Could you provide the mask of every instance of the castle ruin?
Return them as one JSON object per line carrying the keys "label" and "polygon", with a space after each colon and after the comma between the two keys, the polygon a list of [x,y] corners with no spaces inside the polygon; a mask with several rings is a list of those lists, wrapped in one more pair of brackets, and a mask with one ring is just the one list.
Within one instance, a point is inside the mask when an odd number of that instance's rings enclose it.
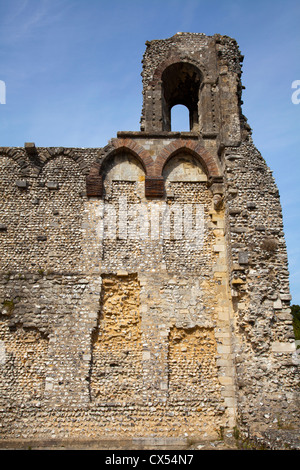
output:
{"label": "castle ruin", "polygon": [[[202,439],[217,435],[220,429],[239,429],[253,433],[295,424],[299,418],[296,396],[298,363],[290,308],[289,273],[279,193],[270,169],[252,141],[251,129],[242,113],[241,53],[235,40],[226,36],[178,33],[171,38],[147,42],[142,64],[143,105],[139,132],[120,132],[103,148],[42,148],[27,142],[23,148],[0,147],[1,218],[0,223],[0,443],[23,441],[127,439]],[[190,131],[172,132],[171,109],[179,103],[189,111]]]}

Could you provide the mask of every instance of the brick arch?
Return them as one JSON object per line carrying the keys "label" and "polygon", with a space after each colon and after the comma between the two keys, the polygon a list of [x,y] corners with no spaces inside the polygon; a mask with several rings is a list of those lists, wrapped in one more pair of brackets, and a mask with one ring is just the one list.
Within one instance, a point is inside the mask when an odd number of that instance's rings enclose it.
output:
{"label": "brick arch", "polygon": [[185,140],[180,139],[172,142],[161,151],[157,157],[155,161],[149,170],[149,176],[158,177],[162,177],[163,169],[165,165],[170,159],[181,151],[189,153],[197,158],[201,164],[208,177],[208,178],[221,177],[222,175],[221,171],[214,157],[201,145],[197,141]]}
{"label": "brick arch", "polygon": [[84,175],[85,165],[84,156],[79,154],[72,149],[67,149],[60,147],[62,148],[57,148],[37,149],[38,160],[38,174],[41,174],[49,163],[61,157],[67,158],[67,159],[72,161],[81,171]]}
{"label": "brick arch", "polygon": [[145,172],[147,178],[149,171],[153,164],[153,160],[149,153],[142,146],[135,142],[131,139],[127,138],[119,138],[117,139],[112,139],[108,148],[109,149],[107,153],[101,162],[95,163],[91,168],[86,180],[87,192],[87,196],[102,196],[103,192],[103,177],[102,172],[103,168],[103,164],[110,158],[122,151],[127,152],[134,156],[141,164]]}
{"label": "brick arch", "polygon": [[142,146],[135,142],[131,139],[127,138],[121,139],[114,139],[111,141],[111,145],[109,153],[104,158],[99,165],[99,174],[101,174],[104,163],[110,158],[122,151],[127,152],[134,156],[142,165],[146,175],[147,175],[149,171],[149,167],[153,164],[153,160],[149,153]]}
{"label": "brick arch", "polygon": [[81,149],[71,148],[58,147],[42,148],[37,147],[36,151],[37,151],[38,158],[42,172],[43,167],[51,161],[59,157],[65,157],[71,159],[74,163],[78,165],[78,166],[84,175],[88,172],[84,153]]}
{"label": "brick arch", "polygon": [[24,164],[24,160],[29,163],[27,156],[22,148],[11,148],[13,149],[5,148],[0,148],[0,158],[5,157],[11,160],[17,164],[21,169],[22,165],[22,161]]}
{"label": "brick arch", "polygon": [[6,156],[16,163],[21,169],[25,166],[25,168],[29,167],[31,176],[38,176],[42,172],[44,168],[50,161],[62,156],[66,157],[73,161],[79,168],[83,174],[86,173],[86,164],[84,156],[79,153],[74,149],[60,147],[58,148],[49,148],[35,147],[35,145],[28,150],[25,143],[25,148],[12,148],[10,149],[0,148],[0,158]]}

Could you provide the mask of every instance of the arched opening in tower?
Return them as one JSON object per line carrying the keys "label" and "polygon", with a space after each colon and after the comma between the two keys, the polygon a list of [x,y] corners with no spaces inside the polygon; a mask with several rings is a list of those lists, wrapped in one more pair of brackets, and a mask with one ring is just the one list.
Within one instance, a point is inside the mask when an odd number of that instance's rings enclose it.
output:
{"label": "arched opening in tower", "polygon": [[165,131],[171,131],[171,109],[177,105],[183,105],[189,110],[189,130],[191,131],[196,130],[199,122],[198,106],[200,85],[202,77],[200,72],[193,64],[182,62],[175,63],[166,68],[162,75],[162,107],[163,129]]}

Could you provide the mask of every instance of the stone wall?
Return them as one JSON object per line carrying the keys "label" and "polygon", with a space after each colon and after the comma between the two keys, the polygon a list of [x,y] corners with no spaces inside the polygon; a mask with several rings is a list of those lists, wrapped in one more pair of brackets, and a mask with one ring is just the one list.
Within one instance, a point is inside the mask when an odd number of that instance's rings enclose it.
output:
{"label": "stone wall", "polygon": [[231,280],[235,321],[235,356],[240,414],[242,421],[255,421],[257,426],[268,428],[278,422],[297,428],[298,404],[297,394],[298,382],[298,363],[295,346],[290,306],[289,279],[288,266],[279,193],[271,172],[262,157],[251,142],[241,145],[239,149],[227,148],[225,156],[225,169],[227,192],[227,220],[231,243]]}
{"label": "stone wall", "polygon": [[[1,371],[3,379],[2,410],[3,438],[20,438],[25,436],[70,438],[81,434],[90,422],[89,434],[93,437],[110,432],[115,436],[156,435],[175,436],[217,432],[218,428],[232,422],[235,413],[233,404],[226,405],[228,397],[226,377],[233,375],[232,362],[227,356],[230,339],[228,324],[229,301],[225,270],[224,212],[215,212],[205,173],[189,153],[184,153],[165,174],[167,198],[150,200],[145,197],[145,176],[130,152],[122,152],[106,171],[104,181],[105,199],[88,198],[85,191],[85,176],[89,171],[62,152],[45,162],[37,172],[32,162],[28,161],[26,186],[18,187],[19,175],[17,169],[2,178],[7,188],[7,202],[3,213],[1,291],[2,306],[1,321]],[[191,217],[191,227],[199,240],[185,239],[177,220],[184,222],[184,209],[188,205]],[[126,196],[126,238],[122,234],[120,223],[113,230],[111,220],[119,221],[124,209],[120,202]],[[136,225],[135,215],[143,207],[146,212],[147,231],[140,237],[144,225]],[[84,150],[92,165],[101,160],[93,150]],[[203,232],[195,232],[198,216]],[[61,424],[62,416],[77,423]],[[26,149],[17,151],[26,160]],[[24,213],[28,215],[29,225],[23,222]],[[9,388],[8,376],[16,385]],[[52,418],[44,419],[46,409]],[[226,366],[218,365],[223,356]],[[11,161],[6,153],[3,162]],[[17,197],[23,197],[22,208]],[[45,149],[36,149],[38,156]],[[178,237],[175,224],[181,231]],[[112,210],[115,218],[109,219]],[[144,428],[145,418],[149,424]]]}
{"label": "stone wall", "polygon": [[[166,40],[148,42],[143,61],[144,100],[140,132],[121,132],[102,149],[40,148],[30,143],[21,148],[0,148],[1,219],[0,224],[0,401],[1,441],[32,439],[115,439],[156,437],[200,439],[219,435],[222,428],[232,430],[235,426],[249,432],[277,430],[281,426],[293,427],[298,418],[297,404],[298,364],[291,319],[288,266],[279,194],[270,170],[252,142],[250,129],[241,111],[241,57],[236,41],[226,37],[183,33]],[[178,98],[166,69],[181,62],[173,68],[184,85],[182,97],[189,106],[188,85],[196,66],[200,100],[191,105],[193,127],[190,132],[175,133],[163,128],[169,106]],[[161,79],[166,91],[162,97]]]}

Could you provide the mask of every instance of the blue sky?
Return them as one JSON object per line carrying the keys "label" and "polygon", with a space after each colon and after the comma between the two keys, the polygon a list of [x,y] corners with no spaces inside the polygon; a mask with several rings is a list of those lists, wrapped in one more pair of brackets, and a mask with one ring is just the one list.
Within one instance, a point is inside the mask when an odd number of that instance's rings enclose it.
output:
{"label": "blue sky", "polygon": [[202,32],[208,35],[218,33],[230,36],[236,39],[245,58],[243,68],[243,110],[253,131],[253,141],[272,170],[279,189],[283,209],[285,233],[288,249],[292,303],[300,304],[300,246],[299,242],[300,220],[300,157],[300,104],[292,104],[292,82],[300,79],[300,0],[273,1],[217,0],[213,1],[191,0],[0,0],[0,79],[6,83],[6,104],[0,104],[0,146],[23,146],[25,142],[35,142],[37,146],[102,147],[120,130],[139,130],[142,99],[141,62],[147,40],[168,38],[179,32]]}

